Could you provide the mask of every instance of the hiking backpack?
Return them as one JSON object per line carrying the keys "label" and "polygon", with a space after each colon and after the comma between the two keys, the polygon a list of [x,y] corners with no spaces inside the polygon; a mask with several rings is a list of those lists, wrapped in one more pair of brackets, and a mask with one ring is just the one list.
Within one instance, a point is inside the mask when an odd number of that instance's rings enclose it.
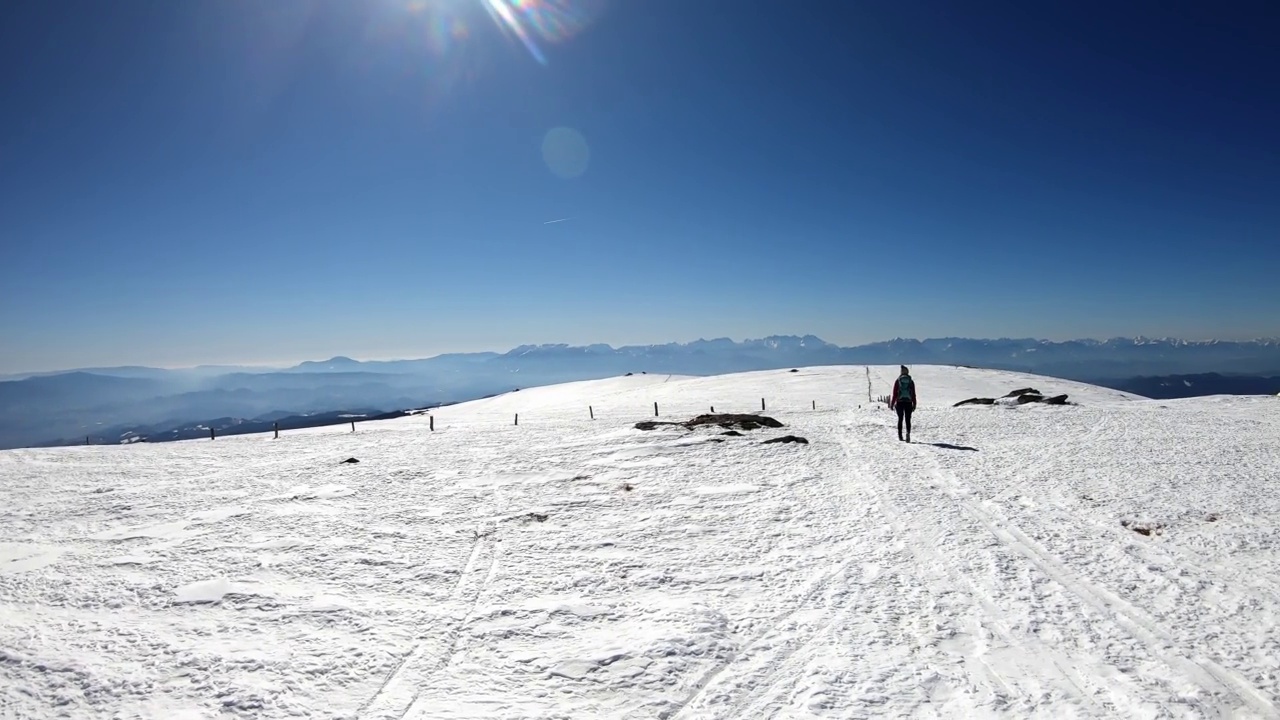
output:
{"label": "hiking backpack", "polygon": [[898,378],[898,396],[899,400],[905,399],[914,402],[915,400],[913,379],[909,375],[905,375]]}

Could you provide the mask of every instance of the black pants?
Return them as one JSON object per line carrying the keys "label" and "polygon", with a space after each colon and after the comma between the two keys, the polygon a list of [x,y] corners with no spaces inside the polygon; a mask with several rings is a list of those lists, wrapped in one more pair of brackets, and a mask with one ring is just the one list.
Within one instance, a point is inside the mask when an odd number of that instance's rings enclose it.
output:
{"label": "black pants", "polygon": [[909,437],[911,433],[911,417],[914,407],[914,403],[909,400],[902,400],[897,403],[896,408],[898,420],[898,435],[901,440],[903,436],[904,419],[905,420],[906,436]]}

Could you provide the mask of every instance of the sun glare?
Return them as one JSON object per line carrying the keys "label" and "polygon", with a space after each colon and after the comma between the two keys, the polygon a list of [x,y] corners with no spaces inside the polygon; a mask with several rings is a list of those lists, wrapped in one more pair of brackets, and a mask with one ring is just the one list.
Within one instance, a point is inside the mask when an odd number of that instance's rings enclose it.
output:
{"label": "sun glare", "polygon": [[[526,53],[540,66],[548,66],[554,57],[553,46],[577,38],[598,19],[608,0],[377,0],[364,28],[360,52],[352,54],[352,62],[373,86],[390,86],[406,80],[416,84],[426,112],[444,103],[458,89],[493,71],[505,48],[497,36],[502,35],[518,56]],[[580,156],[575,150],[556,144],[555,158]],[[582,172],[575,169],[581,160],[566,160],[565,173],[575,176]]]}
{"label": "sun glare", "polygon": [[537,63],[545,65],[549,62],[542,45],[563,42],[579,34],[598,17],[603,0],[397,0],[409,15],[426,24],[428,44],[435,54],[445,54],[471,37],[471,27],[467,22],[478,16],[478,5],[507,38],[518,42]]}

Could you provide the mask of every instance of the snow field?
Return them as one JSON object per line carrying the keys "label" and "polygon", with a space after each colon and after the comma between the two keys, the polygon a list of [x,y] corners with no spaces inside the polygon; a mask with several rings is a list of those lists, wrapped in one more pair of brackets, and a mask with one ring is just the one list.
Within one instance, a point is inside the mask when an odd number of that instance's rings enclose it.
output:
{"label": "snow field", "polygon": [[[922,395],[912,446],[895,441],[892,414],[866,400],[887,393],[897,369],[859,366],[701,378],[633,377],[533,389],[437,410],[434,434],[423,417],[291,433],[166,444],[0,452],[0,717],[320,717],[353,718],[1140,717],[1275,717],[1280,683],[1280,567],[1279,422],[1271,398],[1155,402],[1064,381],[961,368],[912,368]],[[758,411],[760,396],[788,427],[725,438],[717,429],[634,431],[658,401],[663,419],[685,419],[703,411]],[[1078,407],[947,407],[956,401],[1029,386],[1072,396]],[[811,445],[758,445],[762,438],[795,433]]]}

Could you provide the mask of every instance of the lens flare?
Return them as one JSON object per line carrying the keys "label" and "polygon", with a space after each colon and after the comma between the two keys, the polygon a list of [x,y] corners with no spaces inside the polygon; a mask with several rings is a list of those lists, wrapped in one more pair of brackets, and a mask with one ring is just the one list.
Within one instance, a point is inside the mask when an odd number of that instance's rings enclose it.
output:
{"label": "lens flare", "polygon": [[518,4],[520,0],[512,0],[510,3],[504,0],[485,0],[485,7],[501,29],[512,34],[522,43],[533,58],[541,64],[545,65],[547,61],[545,57],[530,35],[521,18],[512,7]]}
{"label": "lens flare", "polygon": [[538,44],[538,39],[550,43],[562,42],[581,32],[596,19],[600,10],[600,0],[482,0],[490,16],[503,32],[516,38],[537,62],[547,65],[547,58]]}
{"label": "lens flare", "polygon": [[583,32],[600,17],[609,0],[371,0],[359,15],[365,24],[358,52],[350,52],[350,67],[364,76],[370,86],[394,87],[408,77],[421,83],[422,98],[428,107],[444,102],[460,85],[472,83],[495,68],[498,44],[494,43],[486,23],[491,22],[508,41],[519,44],[539,65],[548,65],[547,45],[565,42]]}
{"label": "lens flare", "polygon": [[552,173],[563,179],[570,179],[578,177],[585,173],[590,161],[590,151],[586,140],[581,133],[570,127],[557,127],[549,131],[544,137],[542,148],[544,161]]}

